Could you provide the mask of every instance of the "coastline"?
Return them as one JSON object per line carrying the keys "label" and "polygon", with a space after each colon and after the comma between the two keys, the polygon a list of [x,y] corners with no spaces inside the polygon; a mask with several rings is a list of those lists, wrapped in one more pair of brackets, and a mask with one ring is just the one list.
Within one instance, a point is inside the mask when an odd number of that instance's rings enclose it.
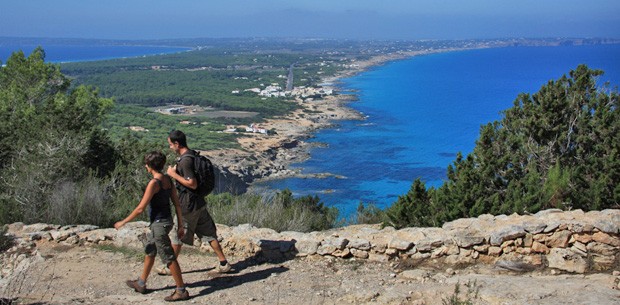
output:
{"label": "coastline", "polygon": [[[334,94],[321,99],[309,102],[298,99],[294,101],[301,107],[286,116],[268,119],[259,125],[263,128],[269,130],[274,129],[278,133],[274,135],[257,134],[248,134],[238,140],[242,149],[227,149],[203,151],[220,169],[224,178],[229,186],[223,186],[220,190],[235,193],[242,193],[252,188],[253,184],[264,181],[294,177],[307,178],[322,178],[335,175],[331,173],[301,174],[302,168],[290,169],[291,164],[304,162],[311,157],[309,152],[311,148],[321,144],[305,142],[318,130],[333,127],[338,121],[347,120],[365,120],[364,115],[350,107],[349,103],[354,102],[357,98],[355,94]],[[364,60],[354,61],[350,68],[340,71],[336,75],[324,78],[319,82],[324,88],[341,91],[338,82],[344,78],[352,77],[367,70],[393,61],[402,60],[429,54],[487,48],[487,45],[479,45],[469,48],[456,48],[434,49],[420,51],[398,52],[374,56]],[[235,178],[230,177],[231,173]]]}
{"label": "coastline", "polygon": [[[309,143],[304,140],[312,138],[317,130],[333,127],[340,120],[364,120],[365,116],[348,105],[356,100],[356,93],[330,95],[324,98],[310,102],[299,99],[292,101],[298,104],[301,108],[285,116],[268,119],[260,124],[263,129],[276,130],[277,134],[273,135],[255,134],[245,134],[246,137],[238,139],[241,149],[231,149],[207,151],[201,152],[210,157],[219,168],[225,181],[219,190],[238,194],[252,189],[253,184],[264,181],[296,177],[301,178],[322,178],[336,176],[332,173],[302,174],[303,168],[290,168],[291,164],[304,162],[310,158],[310,149],[324,144],[318,143]],[[339,85],[340,79],[352,77],[369,69],[391,62],[431,54],[506,47],[554,47],[564,45],[563,40],[543,41],[500,40],[498,41],[473,43],[457,47],[443,47],[412,51],[398,51],[373,56],[364,60],[352,60],[347,67],[334,75],[323,78],[317,83],[338,93],[342,89]],[[572,41],[572,45],[588,44],[582,41]],[[613,45],[618,42],[607,42]]]}

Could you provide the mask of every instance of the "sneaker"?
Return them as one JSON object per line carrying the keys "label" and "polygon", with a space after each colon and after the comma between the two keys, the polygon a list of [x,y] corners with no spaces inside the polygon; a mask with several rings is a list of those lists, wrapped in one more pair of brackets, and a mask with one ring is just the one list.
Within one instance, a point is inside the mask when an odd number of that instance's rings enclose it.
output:
{"label": "sneaker", "polygon": [[160,275],[165,276],[172,275],[172,273],[171,272],[167,266],[164,265],[157,269],[157,274]]}
{"label": "sneaker", "polygon": [[139,293],[144,294],[146,293],[146,285],[143,286],[139,285],[137,280],[127,280],[126,282],[127,286],[134,289],[135,291]]}
{"label": "sneaker", "polygon": [[179,290],[175,289],[173,293],[169,296],[165,297],[164,300],[170,302],[181,301],[188,300],[189,298],[189,293],[187,290],[183,290],[183,292],[179,292]]}
{"label": "sneaker", "polygon": [[215,267],[215,272],[218,273],[226,273],[230,271],[231,270],[231,266],[228,262],[223,266],[218,262]]}

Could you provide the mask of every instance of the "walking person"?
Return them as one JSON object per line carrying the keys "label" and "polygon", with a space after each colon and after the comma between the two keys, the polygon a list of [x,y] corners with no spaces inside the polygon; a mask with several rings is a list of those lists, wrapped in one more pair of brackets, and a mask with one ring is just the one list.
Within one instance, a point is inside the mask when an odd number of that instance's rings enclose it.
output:
{"label": "walking person", "polygon": [[[169,134],[168,141],[170,149],[174,151],[179,157],[177,160],[177,165],[168,167],[167,174],[175,180],[178,191],[182,209],[183,218],[183,222],[179,222],[185,230],[184,238],[172,238],[172,246],[177,257],[180,254],[183,243],[193,246],[194,233],[201,239],[208,242],[216,254],[219,262],[215,267],[215,272],[220,273],[224,273],[230,271],[231,267],[226,258],[217,237],[217,233],[215,224],[207,209],[206,202],[203,196],[197,194],[198,183],[194,160],[198,153],[188,148],[186,136],[182,131],[174,130]],[[158,274],[162,275],[166,275],[170,274],[170,270],[164,266],[158,270]]]}
{"label": "walking person", "polygon": [[[142,272],[138,280],[129,280],[125,283],[137,292],[143,294],[147,292],[146,285],[147,280],[155,261],[155,257],[158,253],[162,261],[168,268],[177,287],[172,294],[164,298],[165,301],[178,301],[190,299],[182,278],[181,271],[168,234],[174,226],[170,206],[170,199],[174,204],[178,223],[183,221],[178,195],[171,178],[162,173],[166,162],[166,157],[160,152],[154,151],[149,153],[143,158],[147,172],[153,176],[148,184],[141,200],[135,209],[124,219],[115,223],[114,227],[118,230],[143,212],[148,206],[148,213],[150,221],[149,231],[145,245],[145,258]],[[182,238],[185,231],[181,228],[177,230],[178,237]]]}

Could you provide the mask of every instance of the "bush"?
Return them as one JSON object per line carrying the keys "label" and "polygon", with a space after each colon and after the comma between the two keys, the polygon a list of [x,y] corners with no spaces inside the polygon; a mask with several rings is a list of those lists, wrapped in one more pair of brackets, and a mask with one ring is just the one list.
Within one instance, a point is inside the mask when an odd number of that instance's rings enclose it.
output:
{"label": "bush", "polygon": [[257,227],[270,228],[279,232],[286,231],[308,232],[329,229],[335,227],[338,213],[336,208],[324,206],[316,196],[308,196],[295,199],[290,191],[285,190],[274,195],[243,194],[236,196],[226,193],[208,196],[209,210],[215,222],[231,226],[248,223]]}
{"label": "bush", "polygon": [[56,186],[49,199],[47,218],[47,222],[63,225],[81,223],[97,225],[107,225],[110,221],[110,217],[113,212],[106,208],[106,203],[110,202],[111,197],[106,190],[105,185],[102,185],[100,180],[91,176],[86,179],[78,182],[67,181],[59,182]]}
{"label": "bush", "polygon": [[386,213],[373,204],[368,204],[366,207],[361,201],[355,213],[349,223],[354,224],[379,224],[386,223],[388,220]]}
{"label": "bush", "polygon": [[0,228],[0,253],[1,253],[12,247],[14,243],[14,239],[11,235],[7,235],[8,227],[9,226],[5,225],[1,227]]}
{"label": "bush", "polygon": [[454,293],[448,298],[442,298],[442,305],[472,305],[474,304],[473,300],[477,299],[478,297],[480,287],[475,280],[473,282],[469,281],[465,284],[467,290],[465,293],[465,299],[461,299],[460,283],[458,281],[455,286]]}

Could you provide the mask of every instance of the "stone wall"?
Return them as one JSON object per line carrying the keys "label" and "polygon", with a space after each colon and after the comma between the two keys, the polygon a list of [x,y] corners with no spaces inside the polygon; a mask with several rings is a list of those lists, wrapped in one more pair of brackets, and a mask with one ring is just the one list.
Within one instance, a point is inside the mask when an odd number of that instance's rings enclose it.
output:
{"label": "stone wall", "polygon": [[[407,228],[399,230],[390,227],[382,228],[378,225],[355,225],[326,231],[306,233],[292,232],[277,232],[273,230],[243,225],[231,227],[218,225],[218,230],[225,253],[239,257],[254,257],[270,260],[274,260],[299,256],[327,256],[375,261],[422,262],[435,262],[453,266],[462,266],[481,263],[499,265],[508,269],[525,271],[540,268],[551,268],[576,273],[610,270],[620,270],[620,210],[614,209],[586,212],[579,210],[565,212],[553,209],[539,212],[533,215],[482,215],[476,218],[461,219],[444,224],[442,228]],[[73,244],[113,244],[118,246],[141,247],[139,237],[149,229],[146,222],[133,222],[118,231],[111,229],[99,229],[93,226],[57,226],[45,224],[26,225],[19,223],[10,225],[8,232],[24,240],[44,240]],[[211,251],[210,247],[197,241],[197,246],[207,251]]]}

